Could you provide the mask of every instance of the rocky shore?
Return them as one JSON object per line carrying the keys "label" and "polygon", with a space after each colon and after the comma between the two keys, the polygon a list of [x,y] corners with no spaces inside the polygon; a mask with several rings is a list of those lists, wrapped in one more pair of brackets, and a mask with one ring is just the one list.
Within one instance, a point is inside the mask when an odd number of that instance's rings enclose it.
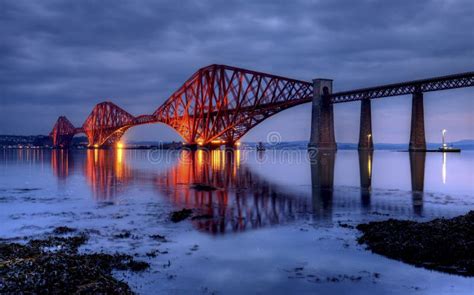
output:
{"label": "rocky shore", "polygon": [[78,248],[86,242],[88,238],[85,234],[81,233],[71,236],[61,236],[66,233],[76,232],[75,230],[62,227],[54,230],[53,234],[43,239],[34,239],[25,244],[0,242],[0,293],[5,294],[31,293],[35,294],[46,293],[88,294],[92,293],[111,294],[134,294],[129,286],[124,282],[118,280],[112,276],[112,270],[142,271],[148,268],[148,263],[136,261],[130,256],[123,254],[108,254],[102,253],[82,254],[78,252]]}
{"label": "rocky shore", "polygon": [[366,244],[370,250],[376,253],[411,264],[429,269],[465,276],[474,276],[474,211],[471,211],[465,215],[450,219],[437,219],[427,222],[419,222],[389,219],[389,220],[358,225],[357,228],[364,234],[357,240],[361,244]]}

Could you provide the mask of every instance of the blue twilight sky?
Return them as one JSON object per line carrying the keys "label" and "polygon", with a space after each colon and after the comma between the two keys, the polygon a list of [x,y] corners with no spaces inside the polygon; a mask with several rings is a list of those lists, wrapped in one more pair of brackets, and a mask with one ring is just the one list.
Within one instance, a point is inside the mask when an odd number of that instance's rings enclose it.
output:
{"label": "blue twilight sky", "polygon": [[[110,99],[134,115],[152,112],[198,68],[215,63],[232,65],[309,81],[317,77],[333,78],[335,91],[474,70],[474,4],[473,0],[387,1],[362,0],[302,1],[194,1],[133,1],[113,0],[54,1],[0,0],[0,134],[48,134],[59,115],[66,115],[76,126],[80,126],[96,103]],[[448,140],[474,139],[474,88],[424,94],[427,140],[440,142],[440,129],[448,129]],[[407,142],[409,137],[410,96],[373,100],[374,142]],[[243,140],[254,141],[265,140],[268,131],[279,131],[283,140],[307,140],[310,128],[310,105],[306,104],[283,112],[265,121],[247,134]],[[357,142],[360,104],[355,102],[335,106],[336,136],[338,142]],[[128,140],[167,140],[179,139],[175,132],[160,124],[135,127],[125,135]]]}

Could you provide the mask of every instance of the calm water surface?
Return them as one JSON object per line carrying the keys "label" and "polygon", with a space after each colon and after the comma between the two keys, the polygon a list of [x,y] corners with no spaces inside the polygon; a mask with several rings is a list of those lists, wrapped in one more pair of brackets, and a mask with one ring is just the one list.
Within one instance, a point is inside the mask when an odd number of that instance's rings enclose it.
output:
{"label": "calm water surface", "polygon": [[[387,151],[368,153],[341,150],[334,154],[317,154],[309,161],[307,151],[237,151],[230,153],[219,151],[208,152],[115,150],[60,151],[38,150],[1,150],[0,158],[0,238],[20,238],[26,236],[40,236],[50,232],[55,226],[66,225],[90,232],[90,240],[81,251],[127,252],[151,263],[151,269],[141,274],[116,273],[117,277],[126,279],[135,291],[146,294],[167,293],[174,294],[241,293],[380,294],[473,294],[474,279],[440,273],[415,267],[370,253],[356,242],[357,230],[340,226],[340,223],[354,225],[363,222],[393,218],[420,220],[456,216],[474,209],[474,152],[464,151],[460,154],[422,153],[415,154]],[[169,221],[169,212],[183,208],[192,208],[203,217],[174,224]],[[192,188],[192,183],[207,183],[219,188],[213,191],[198,191]],[[154,240],[149,235],[166,235],[167,242]],[[117,238],[116,235],[127,231],[131,233],[130,238]]]}

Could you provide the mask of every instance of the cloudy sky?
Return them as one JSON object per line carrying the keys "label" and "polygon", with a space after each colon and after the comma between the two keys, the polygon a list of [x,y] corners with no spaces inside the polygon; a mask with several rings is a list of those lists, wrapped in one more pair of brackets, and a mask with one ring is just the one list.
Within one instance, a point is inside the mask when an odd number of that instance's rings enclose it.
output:
{"label": "cloudy sky", "polygon": [[[134,115],[151,113],[198,68],[215,63],[232,65],[309,81],[317,77],[333,78],[335,91],[474,70],[474,4],[473,0],[393,1],[355,1],[351,0],[311,1],[175,1],[87,1],[56,1],[0,0],[0,134],[48,134],[59,115],[66,115],[76,126],[80,126],[96,103],[110,99]],[[447,127],[450,140],[474,138],[474,88],[425,94],[425,106],[427,141],[440,141],[440,130]],[[410,96],[373,100],[374,142],[407,142],[409,137]],[[268,131],[279,131],[284,140],[308,140],[310,127],[310,105],[306,104],[283,112],[265,121],[246,135],[246,140],[264,140]],[[339,142],[357,142],[360,103],[354,103],[336,105],[336,137]],[[179,137],[167,127],[157,124],[133,128],[126,135],[127,139],[172,140]]]}

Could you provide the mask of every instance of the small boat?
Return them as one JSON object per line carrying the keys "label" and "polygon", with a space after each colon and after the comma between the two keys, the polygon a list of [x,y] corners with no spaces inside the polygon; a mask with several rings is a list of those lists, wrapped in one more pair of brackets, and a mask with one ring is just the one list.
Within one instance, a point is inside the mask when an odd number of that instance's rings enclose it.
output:
{"label": "small boat", "polygon": [[461,152],[461,149],[460,148],[456,148],[451,146],[441,146],[443,147],[439,147],[438,150],[440,152]]}
{"label": "small boat", "polygon": [[262,142],[259,142],[256,148],[257,151],[265,151],[265,147]]}

